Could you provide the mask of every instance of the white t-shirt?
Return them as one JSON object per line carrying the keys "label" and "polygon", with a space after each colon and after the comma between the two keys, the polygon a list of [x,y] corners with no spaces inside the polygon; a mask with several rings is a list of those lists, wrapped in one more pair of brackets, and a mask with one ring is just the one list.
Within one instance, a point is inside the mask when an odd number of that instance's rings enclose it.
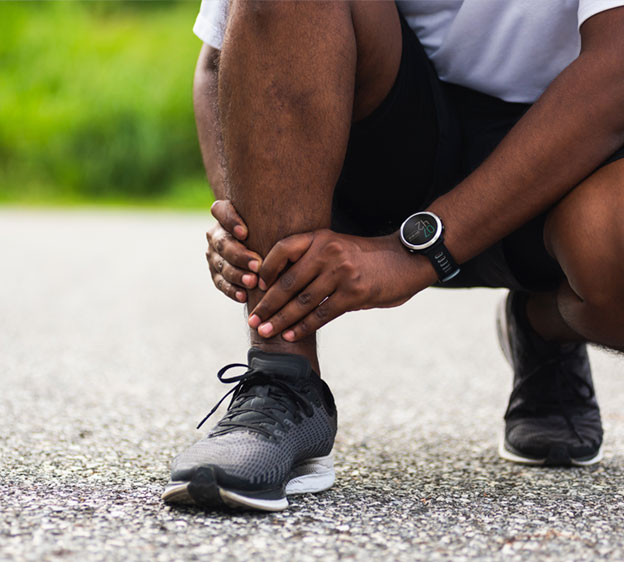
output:
{"label": "white t-shirt", "polygon": [[[624,0],[397,0],[398,7],[418,37],[434,65],[441,80],[465,86],[513,102],[534,102],[556,76],[579,55],[580,48],[580,25],[595,14],[624,4]],[[203,0],[194,28],[195,35],[215,48],[221,48],[227,15],[227,0]]]}

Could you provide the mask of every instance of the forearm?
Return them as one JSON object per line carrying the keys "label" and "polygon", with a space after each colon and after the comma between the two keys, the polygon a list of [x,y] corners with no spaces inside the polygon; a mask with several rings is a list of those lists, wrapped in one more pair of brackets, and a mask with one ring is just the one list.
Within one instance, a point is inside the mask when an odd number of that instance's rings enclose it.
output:
{"label": "forearm", "polygon": [[193,90],[193,99],[196,123],[202,157],[207,177],[216,199],[225,199],[224,177],[219,150],[216,105],[216,100],[219,52],[205,44],[201,50],[195,72]]}
{"label": "forearm", "polygon": [[451,252],[460,263],[473,257],[555,203],[596,168],[599,164],[624,143],[624,74],[616,47],[608,51],[589,48],[559,76],[486,161],[472,174],[454,189],[434,202],[429,208],[442,217],[446,225],[445,240]]}

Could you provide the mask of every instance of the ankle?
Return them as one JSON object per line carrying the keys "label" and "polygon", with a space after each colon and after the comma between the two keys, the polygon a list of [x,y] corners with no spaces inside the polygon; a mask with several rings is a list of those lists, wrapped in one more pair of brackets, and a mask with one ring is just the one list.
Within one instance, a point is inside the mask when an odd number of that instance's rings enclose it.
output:
{"label": "ankle", "polygon": [[300,355],[306,358],[309,362],[314,372],[320,375],[320,370],[318,358],[316,350],[316,339],[314,335],[297,342],[288,342],[279,336],[268,339],[262,338],[256,333],[252,331],[251,338],[251,345],[263,351],[271,353],[286,353]]}

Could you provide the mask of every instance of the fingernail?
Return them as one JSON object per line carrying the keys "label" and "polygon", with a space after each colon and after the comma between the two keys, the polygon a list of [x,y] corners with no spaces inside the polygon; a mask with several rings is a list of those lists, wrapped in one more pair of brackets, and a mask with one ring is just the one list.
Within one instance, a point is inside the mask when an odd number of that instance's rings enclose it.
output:
{"label": "fingernail", "polygon": [[248,325],[252,328],[254,329],[256,328],[260,325],[261,321],[260,317],[255,314],[253,314],[249,317],[248,321]]}
{"label": "fingernail", "polygon": [[240,239],[244,239],[245,238],[247,233],[245,228],[240,225],[238,225],[234,227],[234,233],[236,237]]}
{"label": "fingernail", "polygon": [[294,331],[290,330],[284,332],[282,336],[285,340],[289,341],[293,341],[295,337],[295,335]]}
{"label": "fingernail", "polygon": [[242,277],[242,281],[246,286],[251,287],[253,286],[255,280],[255,276],[251,274],[244,274]]}
{"label": "fingernail", "polygon": [[238,301],[243,302],[245,301],[245,292],[241,291],[236,291],[235,295]]}
{"label": "fingernail", "polygon": [[272,323],[268,322],[266,323],[261,325],[258,329],[258,333],[262,336],[268,336],[272,333],[273,329]]}
{"label": "fingernail", "polygon": [[250,262],[249,260],[248,266],[250,270],[257,273],[259,270],[259,262],[256,260],[251,260]]}
{"label": "fingernail", "polygon": [[263,291],[265,291],[267,290],[267,286],[265,282],[261,279],[259,279],[259,283],[258,284],[259,288]]}

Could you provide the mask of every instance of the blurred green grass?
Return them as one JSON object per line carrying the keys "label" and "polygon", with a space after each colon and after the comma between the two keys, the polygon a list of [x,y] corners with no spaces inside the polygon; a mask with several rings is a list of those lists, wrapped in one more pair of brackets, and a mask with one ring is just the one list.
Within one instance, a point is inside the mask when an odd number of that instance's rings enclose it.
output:
{"label": "blurred green grass", "polygon": [[205,180],[196,138],[192,107],[192,75],[201,43],[192,33],[192,27],[200,2],[5,2],[0,3],[0,203],[49,204],[104,203],[204,207],[210,204],[212,195]]}

